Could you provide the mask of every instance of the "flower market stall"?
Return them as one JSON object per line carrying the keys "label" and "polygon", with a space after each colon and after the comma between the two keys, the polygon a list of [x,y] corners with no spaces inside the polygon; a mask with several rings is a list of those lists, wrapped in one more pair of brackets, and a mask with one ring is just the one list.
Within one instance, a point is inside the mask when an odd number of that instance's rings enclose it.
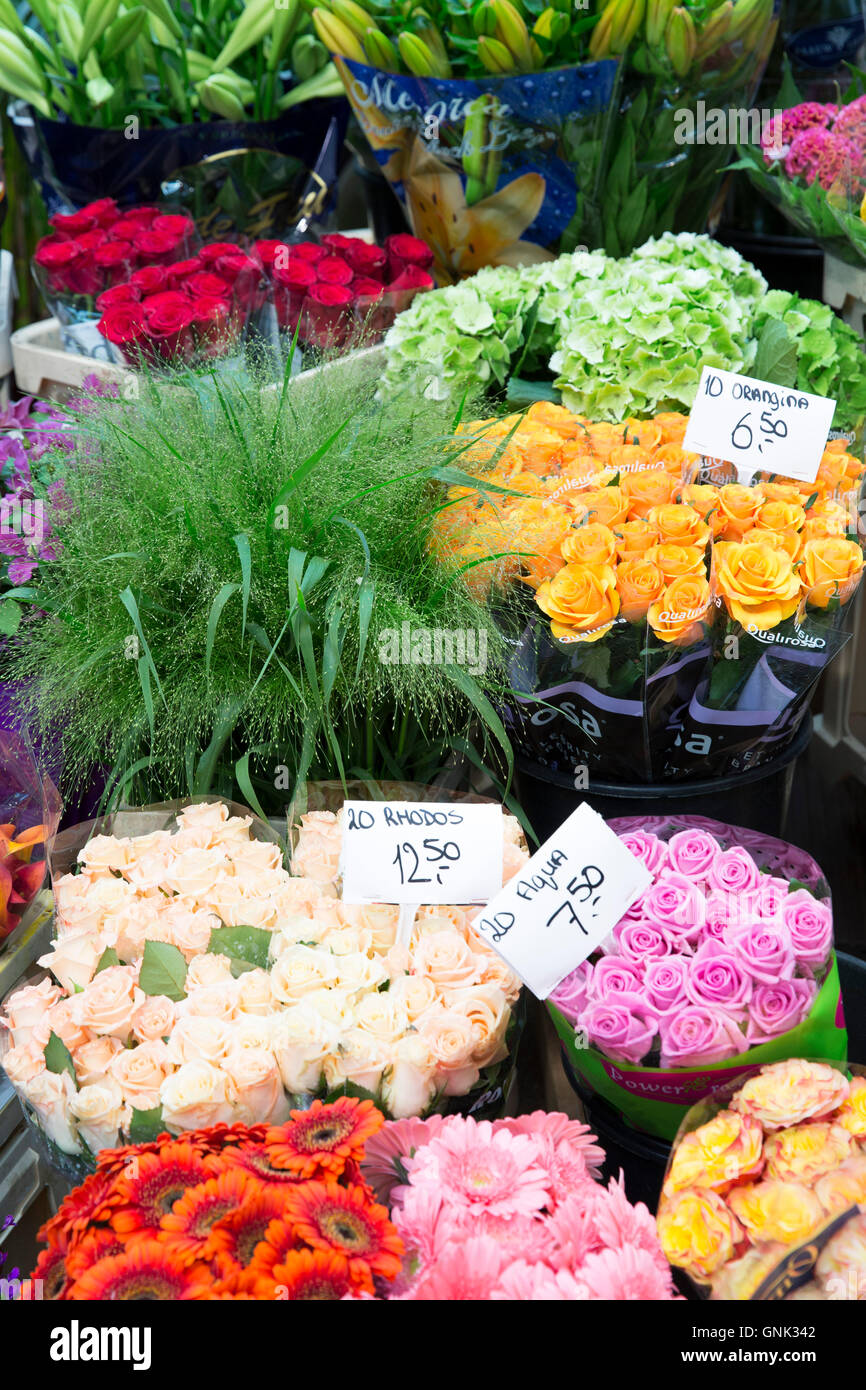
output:
{"label": "flower market stall", "polygon": [[0,419],[0,1303],[28,1303],[44,1321],[52,1361],[120,1361],[156,1370],[231,1373],[234,1350],[257,1344],[234,1309],[192,1355],[165,1303],[335,1301],[481,1303],[626,1303],[580,1337],[662,1360],[806,1361],[806,1334],[830,1363],[845,1340],[813,1306],[866,1298],[866,945],[862,917],[866,785],[827,744],[828,677],[847,681],[851,723],[866,709],[863,615],[866,342],[849,299],[815,300],[723,242],[717,220],[732,179],[759,223],[765,201],[852,270],[863,256],[862,73],[827,101],[804,101],[773,57],[782,15],[772,0],[433,0],[425,5],[377,0],[0,0],[0,86],[7,97],[8,245],[22,295],[8,350],[16,375]]}

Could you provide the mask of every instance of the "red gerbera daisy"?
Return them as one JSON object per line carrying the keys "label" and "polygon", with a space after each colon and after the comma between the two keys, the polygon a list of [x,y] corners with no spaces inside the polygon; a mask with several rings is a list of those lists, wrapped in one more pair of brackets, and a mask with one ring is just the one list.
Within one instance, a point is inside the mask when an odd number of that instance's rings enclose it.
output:
{"label": "red gerbera daisy", "polygon": [[390,1220],[387,1209],[372,1202],[368,1191],[362,1186],[343,1187],[334,1182],[311,1182],[298,1185],[286,1192],[284,1219],[293,1224],[299,1236],[314,1248],[337,1251],[345,1256],[352,1271],[359,1265],[387,1278],[394,1278],[400,1269],[403,1244]]}
{"label": "red gerbera daisy", "polygon": [[[348,1261],[337,1251],[316,1250],[291,1250],[283,1264],[275,1266],[273,1276],[276,1292],[274,1296],[292,1301],[339,1300],[359,1286],[353,1281]],[[368,1290],[372,1293],[372,1281]]]}
{"label": "red gerbera daisy", "polygon": [[69,1298],[74,1301],[94,1300],[159,1301],[189,1300],[207,1298],[212,1286],[212,1274],[206,1265],[185,1265],[165,1246],[154,1240],[144,1239],[131,1243],[121,1255],[105,1257],[84,1273],[70,1288]]}
{"label": "red gerbera daisy", "polygon": [[99,1261],[107,1257],[123,1253],[125,1246],[124,1242],[112,1227],[98,1227],[87,1233],[77,1241],[67,1255],[66,1262],[70,1280],[75,1282],[84,1273]]}
{"label": "red gerbera daisy", "polygon": [[95,1223],[108,1220],[120,1200],[113,1177],[98,1172],[87,1177],[81,1185],[75,1188],[66,1196],[56,1214],[45,1223],[38,1234],[38,1240],[58,1245],[61,1232],[65,1232],[71,1242],[74,1236],[85,1231]]}
{"label": "red gerbera daisy", "polygon": [[323,1170],[331,1176],[338,1176],[350,1160],[360,1161],[364,1154],[365,1143],[384,1125],[384,1117],[370,1101],[341,1097],[328,1105],[316,1099],[306,1111],[292,1111],[290,1121],[267,1132],[266,1147],[269,1158],[275,1168],[293,1171],[300,1177],[308,1178]]}
{"label": "red gerbera daisy", "polygon": [[186,1192],[161,1219],[159,1239],[168,1245],[178,1257],[188,1263],[212,1258],[221,1247],[212,1241],[212,1229],[217,1221],[240,1208],[244,1202],[246,1194],[261,1189],[253,1177],[240,1168],[229,1169]]}
{"label": "red gerbera daisy", "polygon": [[123,1205],[111,1215],[111,1223],[121,1236],[137,1230],[151,1230],[159,1227],[160,1220],[185,1193],[187,1189],[207,1180],[217,1168],[217,1161],[209,1156],[203,1157],[184,1141],[163,1143],[158,1153],[146,1153],[128,1163],[123,1175],[117,1181],[117,1189]]}
{"label": "red gerbera daisy", "polygon": [[282,1213],[286,1189],[273,1186],[262,1185],[258,1190],[248,1194],[242,1206],[235,1211],[221,1218],[211,1229],[210,1245],[222,1262],[227,1259],[243,1269],[250,1264],[257,1246],[264,1238],[269,1225],[274,1218]]}
{"label": "red gerbera daisy", "polygon": [[42,1287],[41,1295],[44,1299],[53,1301],[65,1299],[70,1285],[74,1277],[70,1272],[67,1263],[69,1252],[66,1245],[65,1234],[61,1233],[62,1239],[56,1244],[50,1245],[40,1252],[36,1266],[31,1275],[31,1280],[40,1282]]}

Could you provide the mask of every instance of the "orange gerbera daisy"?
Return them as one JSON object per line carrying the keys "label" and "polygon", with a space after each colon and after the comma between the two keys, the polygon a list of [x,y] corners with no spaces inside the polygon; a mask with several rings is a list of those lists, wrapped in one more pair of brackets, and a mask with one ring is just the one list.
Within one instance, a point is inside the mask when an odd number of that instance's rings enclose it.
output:
{"label": "orange gerbera daisy", "polygon": [[122,1235],[137,1231],[157,1228],[163,1215],[170,1211],[175,1201],[184,1196],[187,1189],[207,1180],[215,1170],[216,1159],[201,1155],[188,1143],[179,1141],[162,1144],[159,1153],[147,1153],[130,1161],[116,1185],[122,1204],[111,1216],[111,1224]]}
{"label": "orange gerbera daisy", "polygon": [[121,1255],[105,1257],[83,1274],[70,1288],[69,1298],[74,1301],[169,1301],[201,1299],[209,1295],[213,1281],[210,1269],[205,1265],[184,1265],[167,1247],[152,1239],[145,1239],[131,1243]]}
{"label": "orange gerbera daisy", "polygon": [[285,1263],[290,1252],[301,1247],[301,1242],[293,1223],[278,1216],[268,1225],[264,1237],[257,1247],[249,1266],[249,1272],[257,1279],[273,1282],[273,1271],[276,1266]]}
{"label": "orange gerbera daisy", "polygon": [[278,1187],[294,1184],[298,1179],[298,1174],[291,1170],[275,1168],[272,1163],[271,1155],[265,1144],[263,1142],[225,1150],[222,1155],[223,1168],[234,1166],[246,1171],[256,1177],[263,1183]]}
{"label": "orange gerbera daisy", "polygon": [[87,1233],[77,1241],[67,1255],[66,1260],[70,1281],[76,1281],[89,1269],[98,1262],[108,1257],[123,1253],[126,1247],[125,1243],[112,1227],[97,1227]]}
{"label": "orange gerbera daisy", "polygon": [[[353,1280],[348,1261],[344,1256],[333,1250],[303,1250],[290,1251],[284,1263],[274,1268],[273,1277],[276,1292],[274,1296],[292,1301],[335,1301],[359,1288],[357,1281]],[[371,1280],[368,1292],[373,1292]]]}
{"label": "orange gerbera daisy", "polygon": [[42,1297],[48,1300],[65,1300],[74,1277],[70,1272],[67,1263],[69,1253],[64,1236],[58,1243],[50,1245],[40,1252],[35,1269],[30,1277],[34,1281],[40,1281],[42,1285]]}
{"label": "orange gerbera daisy", "polygon": [[243,1269],[250,1264],[258,1246],[264,1239],[270,1223],[283,1212],[287,1188],[264,1184],[248,1193],[242,1206],[216,1222],[211,1231],[210,1248],[215,1252],[221,1268],[225,1267],[228,1273],[227,1259]]}
{"label": "orange gerbera daisy", "polygon": [[38,1240],[53,1244],[58,1244],[61,1232],[66,1232],[70,1240],[75,1234],[84,1232],[95,1223],[108,1220],[120,1200],[112,1176],[98,1172],[87,1177],[81,1185],[73,1189],[64,1199],[56,1214],[45,1223],[38,1234]]}
{"label": "orange gerbera daisy", "polygon": [[349,1160],[359,1162],[363,1157],[366,1143],[384,1125],[384,1117],[370,1101],[342,1096],[329,1105],[315,1099],[308,1110],[292,1111],[289,1122],[268,1131],[265,1148],[274,1167],[292,1171],[302,1178],[309,1178],[321,1170],[338,1177]]}
{"label": "orange gerbera daisy", "polygon": [[367,1188],[356,1185],[343,1187],[334,1182],[309,1182],[288,1190],[285,1200],[285,1220],[293,1224],[299,1236],[314,1248],[340,1252],[348,1260],[350,1269],[365,1265],[373,1273],[392,1279],[400,1271],[403,1244],[390,1220],[387,1209],[372,1202]]}
{"label": "orange gerbera daisy", "polygon": [[187,1191],[160,1220],[160,1240],[169,1245],[174,1253],[186,1263],[211,1259],[221,1247],[213,1244],[212,1231],[216,1222],[241,1207],[248,1192],[261,1187],[252,1176],[235,1166]]}

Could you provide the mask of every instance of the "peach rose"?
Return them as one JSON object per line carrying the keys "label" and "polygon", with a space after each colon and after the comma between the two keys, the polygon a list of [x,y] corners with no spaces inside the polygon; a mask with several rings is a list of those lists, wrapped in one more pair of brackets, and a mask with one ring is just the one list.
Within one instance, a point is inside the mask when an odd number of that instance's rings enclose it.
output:
{"label": "peach rose", "polygon": [[268,971],[259,968],[241,973],[237,983],[236,993],[238,1010],[243,1014],[262,1016],[269,1014],[275,1006],[271,985],[271,979]]}
{"label": "peach rose", "polygon": [[835,1168],[851,1156],[853,1140],[849,1132],[840,1125],[826,1122],[811,1122],[781,1130],[768,1137],[764,1147],[764,1154],[767,1164],[766,1177],[783,1181],[803,1182],[811,1185],[815,1179]]}
{"label": "peach rose", "polygon": [[170,929],[163,921],[163,913],[158,902],[145,899],[136,899],[121,910],[106,917],[103,929],[103,935],[107,944],[112,944],[121,962],[130,964],[142,958],[145,940],[169,941]]}
{"label": "peach rose", "polygon": [[475,1038],[472,1023],[467,1016],[452,1009],[443,1008],[426,1016],[421,1023],[420,1034],[428,1042],[436,1067],[437,1081],[443,1082],[443,1088],[448,1095],[463,1095],[475,1084],[480,1074],[480,1069],[471,1059],[475,1044]]}
{"label": "peach rose", "polygon": [[261,874],[269,874],[282,868],[282,852],[277,844],[265,841],[252,840],[229,845],[229,859],[234,866],[236,875],[245,878]]}
{"label": "peach rose", "polygon": [[536,603],[551,619],[551,631],[554,637],[571,641],[597,641],[609,631],[619,611],[620,603],[616,590],[616,573],[610,566],[567,565],[552,578],[541,583],[536,594]]}
{"label": "peach rose", "polygon": [[821,1204],[814,1192],[802,1183],[766,1179],[757,1183],[734,1188],[728,1195],[729,1206],[754,1241],[777,1241],[787,1245],[797,1244],[806,1239],[825,1220]]}
{"label": "peach rose", "polygon": [[264,1049],[240,1048],[229,1053],[221,1065],[237,1093],[237,1100],[235,1105],[236,1117],[240,1122],[248,1124],[268,1123],[279,1125],[288,1120],[290,1111],[289,1102],[284,1090],[279,1068],[272,1052]]}
{"label": "peach rose", "polygon": [[329,812],[311,812],[302,816],[297,845],[292,853],[291,870],[293,875],[306,877],[322,883],[332,882],[338,877],[342,838],[342,832],[336,816]]}
{"label": "peach rose", "polygon": [[11,1047],[4,1055],[2,1065],[10,1082],[18,1090],[26,1089],[27,1085],[34,1080],[37,1075],[46,1069],[43,1051],[29,1043]]}
{"label": "peach rose", "polygon": [[70,1107],[76,1092],[75,1084],[67,1071],[56,1073],[43,1069],[27,1082],[24,1089],[26,1101],[34,1112],[46,1136],[64,1152],[74,1154],[81,1153],[81,1147],[72,1118]]}
{"label": "peach rose", "polygon": [[196,956],[207,951],[212,930],[220,927],[221,921],[216,915],[208,912],[189,908],[180,903],[174,903],[162,914],[162,923],[168,927],[170,943],[180,949],[188,964]]}
{"label": "peach rose", "polygon": [[224,850],[233,845],[247,843],[251,840],[250,829],[252,822],[252,815],[240,817],[228,817],[224,824],[213,829],[211,837],[213,847],[220,847]]}
{"label": "peach rose", "polygon": [[224,924],[232,926],[251,926],[273,931],[277,924],[277,912],[273,901],[267,898],[260,899],[243,896],[230,901],[218,890],[209,899],[208,906],[216,911]]}
{"label": "peach rose", "polygon": [[167,868],[163,881],[164,886],[185,897],[197,898],[214,889],[221,880],[226,877],[226,857],[220,849],[197,850],[193,849],[177,855]]}
{"label": "peach rose", "polygon": [[[344,989],[331,987],[314,990],[303,998],[303,1005],[315,1010],[325,1023],[337,1030],[341,1031],[354,1026],[356,1002],[354,995]],[[301,1006],[292,1005],[293,1010]]]}
{"label": "peach rose", "polygon": [[96,835],[91,838],[79,853],[78,860],[89,869],[106,870],[123,870],[129,862],[131,842],[128,837],[116,837],[112,835]]}
{"label": "peach rose", "polygon": [[98,1083],[108,1072],[111,1061],[120,1052],[126,1053],[122,1043],[116,1037],[104,1036],[91,1039],[78,1047],[73,1054],[74,1068],[80,1086]]}
{"label": "peach rose", "polygon": [[31,1042],[43,1048],[47,1045],[52,1030],[71,1052],[93,1038],[93,1032],[79,1021],[76,998],[61,999],[35,1027],[31,1036]]}
{"label": "peach rose", "polygon": [[160,1039],[147,1042],[135,1048],[123,1048],[111,1061],[108,1068],[109,1074],[121,1089],[124,1101],[134,1108],[142,1110],[153,1109],[159,1104],[159,1095],[162,1084],[173,1072],[175,1067],[166,1044]]}
{"label": "peach rose", "polygon": [[50,1009],[63,998],[62,991],[46,977],[37,984],[19,988],[5,1003],[5,1014],[1,1022],[11,1033],[13,1045],[17,1047],[25,1045],[30,1039],[34,1029],[43,1019]]}
{"label": "peach rose", "polygon": [[228,1076],[220,1069],[202,1060],[194,1060],[186,1063],[164,1081],[160,1091],[164,1126],[171,1132],[178,1133],[188,1130],[208,1127],[220,1123],[230,1124],[233,1119],[232,1093]]}
{"label": "peach rose", "polygon": [[343,905],[331,896],[333,889],[332,885],[324,885],[305,878],[289,876],[288,880],[283,884],[274,896],[273,901],[279,919],[285,916],[303,915],[310,916],[314,908],[323,903],[333,902],[339,911]]}
{"label": "peach rose", "polygon": [[855,1137],[862,1140],[866,1137],[866,1076],[855,1075],[850,1081],[848,1094],[832,1118]]}
{"label": "peach rose", "polygon": [[599,522],[587,522],[569,531],[560,546],[560,553],[565,561],[578,564],[609,565],[614,562],[616,550],[616,539],[609,527]]}
{"label": "peach rose", "polygon": [[[150,894],[154,896],[162,889],[175,862],[174,846],[169,841],[164,848],[141,853],[123,872],[129,886],[138,894]],[[194,850],[189,853],[196,854],[211,852]]]}
{"label": "peach rose", "polygon": [[134,968],[129,966],[113,966],[102,970],[73,1001],[78,1022],[99,1036],[115,1036],[122,1042],[128,1040],[131,1030],[133,1012],[144,997],[137,987]]}
{"label": "peach rose", "polygon": [[211,831],[216,831],[223,827],[229,819],[229,809],[223,802],[200,802],[188,805],[176,816],[176,824],[183,829],[207,829]]}
{"label": "peach rose", "polygon": [[463,937],[453,930],[435,932],[422,936],[415,951],[413,966],[415,973],[431,976],[438,989],[454,989],[477,983],[479,975],[479,966],[477,958]]}
{"label": "peach rose", "polygon": [[479,965],[480,984],[493,985],[503,992],[509,1004],[514,1004],[519,997],[523,986],[520,978],[505,962],[500,956],[491,949],[484,949],[487,943],[481,943],[480,946],[473,946]]}
{"label": "peach rose", "polygon": [[628,622],[637,622],[644,619],[651,604],[661,596],[665,586],[665,577],[660,568],[649,559],[641,558],[633,558],[621,562],[616,568],[616,582],[620,603],[621,616]]}
{"label": "peach rose", "polygon": [[736,483],[730,483],[722,486],[718,491],[718,506],[720,515],[724,520],[724,529],[719,533],[724,541],[739,541],[744,531],[754,526],[760,509],[764,502],[764,497],[760,488],[746,486]]}
{"label": "peach rose", "polygon": [[763,1169],[763,1131],[761,1125],[750,1116],[724,1109],[709,1121],[683,1136],[673,1153],[672,1160],[664,1187],[665,1194],[669,1195],[689,1187],[712,1188],[722,1194],[735,1182],[757,1176]]}
{"label": "peach rose", "polygon": [[671,502],[650,509],[648,519],[658,530],[661,544],[674,544],[684,546],[695,546],[703,550],[709,541],[711,533],[710,528],[695,509],[680,503]]}
{"label": "peach rose", "polygon": [[503,863],[502,880],[503,886],[516,875],[521,872],[530,857],[529,852],[516,844],[506,843],[503,847]]}
{"label": "peach rose", "polygon": [[646,518],[639,518],[632,521],[620,523],[615,529],[617,556],[620,561],[643,558],[647,550],[658,543],[660,538],[657,528]]}
{"label": "peach rose", "polygon": [[505,1034],[512,1015],[505,994],[495,986],[478,984],[465,989],[450,990],[445,997],[446,1008],[466,1017],[472,1026],[473,1042],[471,1061],[481,1069],[501,1060],[508,1055],[505,1043]]}
{"label": "peach rose", "polygon": [[663,1252],[671,1264],[685,1270],[699,1280],[706,1280],[727,1263],[743,1236],[743,1231],[736,1218],[723,1199],[714,1190],[706,1189],[686,1189],[661,1198],[657,1220],[657,1231]]}
{"label": "peach rose", "polygon": [[58,935],[99,932],[106,917],[136,902],[136,889],[123,879],[109,876],[103,879],[88,881],[86,893],[64,904],[63,908],[58,910]]}
{"label": "peach rose", "polygon": [[228,1052],[231,1039],[230,1025],[226,1020],[214,1017],[182,1016],[176,1023],[169,1037],[166,1054],[173,1065],[180,1065],[189,1061],[203,1060],[217,1066]]}
{"label": "peach rose", "polygon": [[666,588],[660,599],[653,603],[648,611],[648,622],[654,633],[661,641],[679,646],[690,646],[703,636],[703,625],[708,619],[711,603],[709,585],[704,577],[696,575],[687,575],[671,582]]}
{"label": "peach rose", "polygon": [[619,486],[608,486],[589,489],[564,495],[564,501],[572,508],[576,518],[598,523],[613,528],[628,518],[629,500],[623,488]]}
{"label": "peach rose", "polygon": [[202,988],[226,984],[232,980],[230,957],[215,952],[198,955],[189,963],[185,983],[187,996]]}
{"label": "peach rose", "polygon": [[436,985],[430,976],[418,974],[398,974],[393,980],[387,994],[401,1005],[405,1010],[410,1023],[415,1024],[431,1010],[439,1006],[439,994]]}
{"label": "peach rose", "polygon": [[800,601],[800,583],[787,552],[776,550],[765,544],[741,544],[721,542],[714,549],[714,567],[717,586],[730,615],[748,630],[764,631],[775,627],[794,613]]}
{"label": "peach rose", "polygon": [[375,990],[389,978],[386,964],[382,957],[378,956],[369,957],[361,953],[351,953],[346,955],[335,957],[337,972],[337,982],[343,990],[351,994],[364,993]]}
{"label": "peach rose", "polygon": [[763,1067],[759,1074],[748,1079],[731,1100],[731,1109],[753,1116],[768,1131],[781,1130],[809,1119],[817,1119],[828,1115],[845,1101],[849,1092],[849,1083],[842,1072],[827,1064],[793,1059]]}
{"label": "peach rose", "polygon": [[387,1047],[380,1040],[364,1030],[353,1028],[344,1033],[340,1041],[339,1050],[325,1058],[324,1075],[329,1088],[338,1089],[348,1082],[375,1094],[379,1087],[389,1056]]}
{"label": "peach rose", "polygon": [[230,977],[223,981],[195,989],[182,1001],[178,1008],[178,1014],[187,1017],[209,1018],[227,1021],[234,1019],[237,1014],[237,982]]}
{"label": "peach rose", "polygon": [[841,1166],[819,1178],[814,1185],[814,1190],[825,1211],[832,1215],[847,1210],[853,1205],[866,1206],[866,1155],[856,1153],[847,1159]]}
{"label": "peach rose", "polygon": [[334,928],[328,929],[323,942],[334,955],[339,956],[354,954],[370,955],[373,951],[372,932],[360,926],[351,926],[339,924]]}
{"label": "peach rose", "polygon": [[800,574],[800,581],[806,594],[808,603],[812,606],[826,609],[835,598],[840,604],[848,601],[859,583],[863,566],[863,552],[857,542],[834,536],[821,539],[809,540],[804,544]]}
{"label": "peach rose", "polygon": [[258,1050],[273,1051],[272,1043],[275,1015],[271,1014],[266,1016],[254,1015],[244,1015],[228,1025],[230,1032],[230,1040],[229,1053],[246,1048]]}
{"label": "peach rose", "polygon": [[337,1029],[326,1021],[314,1008],[302,1003],[273,1018],[271,1044],[285,1090],[293,1095],[300,1095],[318,1090],[326,1057],[337,1047],[339,1036]]}
{"label": "peach rose", "polygon": [[383,1104],[394,1120],[422,1114],[427,1110],[436,1092],[435,1070],[436,1063],[426,1039],[416,1034],[410,1034],[396,1041],[391,1049],[390,1064],[385,1072],[382,1088]]}
{"label": "peach rose", "polygon": [[403,1001],[389,991],[382,993],[376,992],[364,996],[359,1002],[355,1011],[357,1026],[385,1043],[393,1043],[408,1030],[410,1023],[408,1012]]}

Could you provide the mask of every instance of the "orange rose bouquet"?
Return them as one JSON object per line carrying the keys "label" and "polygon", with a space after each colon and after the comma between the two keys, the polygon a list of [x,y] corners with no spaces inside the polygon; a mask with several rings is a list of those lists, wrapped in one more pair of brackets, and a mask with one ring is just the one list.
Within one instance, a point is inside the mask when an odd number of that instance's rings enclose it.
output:
{"label": "orange rose bouquet", "polygon": [[760,1068],[743,1083],[742,1077],[690,1109],[671,1151],[657,1218],[657,1228],[662,1247],[672,1265],[685,1271],[714,1300],[776,1300],[784,1298],[859,1299],[866,1289],[866,1078],[851,1072],[844,1064],[793,1059]]}

